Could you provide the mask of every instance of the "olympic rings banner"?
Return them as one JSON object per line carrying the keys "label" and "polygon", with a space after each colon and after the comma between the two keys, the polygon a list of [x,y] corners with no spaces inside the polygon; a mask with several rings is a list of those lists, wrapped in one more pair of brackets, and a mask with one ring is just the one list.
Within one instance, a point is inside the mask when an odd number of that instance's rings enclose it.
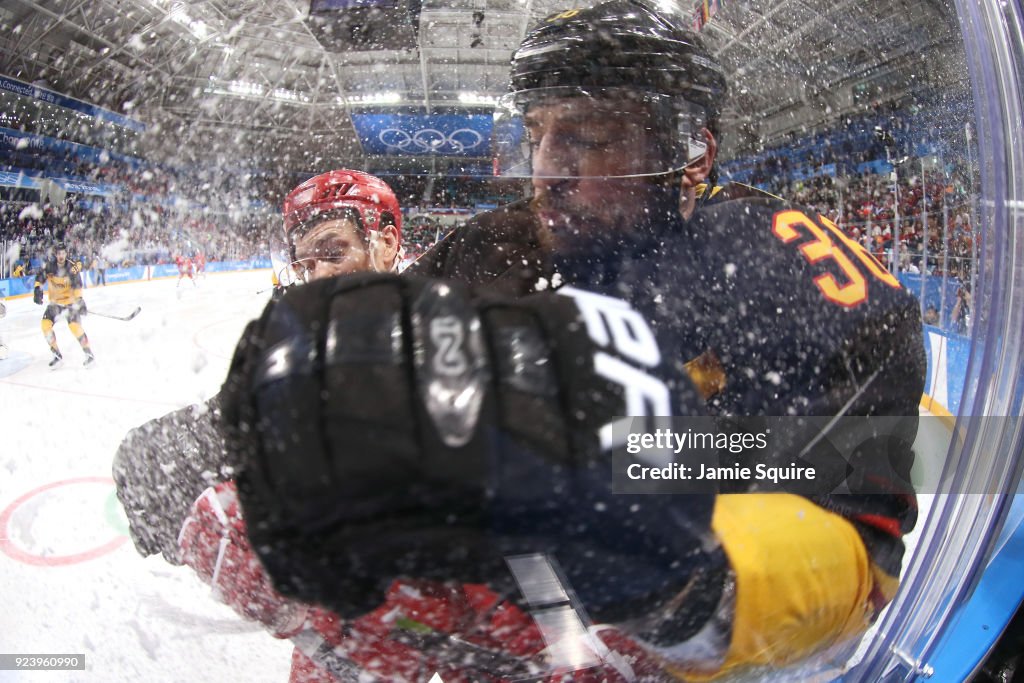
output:
{"label": "olympic rings banner", "polygon": [[490,139],[493,122],[493,115],[452,115],[352,114],[353,123],[365,153],[371,155],[436,156],[463,157],[489,157],[491,153]]}

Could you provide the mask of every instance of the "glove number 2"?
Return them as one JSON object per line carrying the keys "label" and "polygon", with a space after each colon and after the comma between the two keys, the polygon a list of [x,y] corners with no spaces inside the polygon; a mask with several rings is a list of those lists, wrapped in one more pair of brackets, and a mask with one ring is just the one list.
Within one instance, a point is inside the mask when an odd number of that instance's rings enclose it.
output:
{"label": "glove number 2", "polygon": [[413,360],[416,371],[416,389],[427,415],[445,445],[454,448],[465,446],[476,432],[488,380],[488,368],[480,320],[462,291],[439,282],[427,286],[413,302],[411,316],[414,349]]}
{"label": "glove number 2", "polygon": [[437,347],[437,352],[433,355],[432,364],[434,371],[443,376],[450,377],[458,376],[466,372],[468,363],[463,347],[465,336],[463,322],[454,316],[443,316],[430,321],[429,332],[431,340]]}
{"label": "glove number 2", "polygon": [[[626,421],[631,417],[650,417],[657,423],[671,415],[670,391],[663,381],[647,372],[645,368],[655,368],[661,361],[661,355],[653,333],[642,316],[622,300],[569,287],[563,287],[557,291],[574,299],[591,339],[603,349],[595,353],[594,366],[597,374],[623,387],[626,403]],[[614,422],[601,427],[599,434],[602,448],[609,449],[625,444],[624,438],[615,439],[613,432]],[[622,437],[630,430],[624,429]]]}

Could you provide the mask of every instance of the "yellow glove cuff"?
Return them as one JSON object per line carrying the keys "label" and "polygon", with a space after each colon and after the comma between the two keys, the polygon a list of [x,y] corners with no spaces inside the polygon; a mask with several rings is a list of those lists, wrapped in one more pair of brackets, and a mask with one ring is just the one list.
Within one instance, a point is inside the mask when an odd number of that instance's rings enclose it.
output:
{"label": "yellow glove cuff", "polygon": [[783,666],[862,632],[869,624],[874,610],[869,599],[873,584],[873,571],[865,548],[855,528],[847,520],[820,507],[805,498],[789,494],[720,494],[716,503],[712,525],[732,565],[736,579],[736,598],[732,640],[721,673],[733,667],[755,665]]}

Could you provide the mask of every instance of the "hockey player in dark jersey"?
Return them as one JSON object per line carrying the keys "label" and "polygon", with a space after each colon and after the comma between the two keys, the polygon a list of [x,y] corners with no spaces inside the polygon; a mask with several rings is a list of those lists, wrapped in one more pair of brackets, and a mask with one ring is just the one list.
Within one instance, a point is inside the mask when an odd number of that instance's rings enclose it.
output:
{"label": "hockey player in dark jersey", "polygon": [[[530,32],[513,57],[512,85],[502,162],[532,174],[533,200],[486,214],[454,233],[409,270],[521,296],[558,286],[563,294],[537,294],[508,303],[439,283],[370,279],[321,283],[270,306],[239,346],[228,382],[225,413],[234,435],[228,447],[246,466],[238,488],[254,545],[280,591],[354,618],[380,603],[391,580],[402,575],[485,584],[515,594],[504,559],[519,552],[554,557],[591,618],[617,623],[669,673],[721,674],[740,667],[784,665],[862,633],[896,590],[903,552],[902,536],[914,526],[917,508],[908,481],[925,364],[918,305],[879,264],[820,215],[748,188],[715,185],[716,119],[726,85],[719,69],[689,30],[640,2],[615,0],[555,15]],[[647,409],[659,414],[893,416],[901,425],[896,447],[887,450],[882,495],[727,493],[715,497],[647,496],[642,502],[611,495],[607,460],[597,433],[615,417]],[[622,369],[617,390],[596,359]],[[649,406],[651,390],[667,387],[670,401]],[[604,323],[585,336],[596,306]]]}
{"label": "hockey player in dark jersey", "polygon": [[58,317],[66,315],[69,328],[78,341],[86,357],[84,363],[86,367],[90,366],[95,360],[88,338],[81,324],[81,316],[87,313],[87,307],[82,295],[81,263],[69,260],[66,246],[58,243],[55,248],[55,258],[46,264],[36,276],[34,290],[34,302],[39,305],[43,305],[43,285],[47,286],[49,301],[44,313],[41,325],[43,334],[52,352],[52,358],[49,364],[52,369],[59,366],[63,359],[53,328]]}

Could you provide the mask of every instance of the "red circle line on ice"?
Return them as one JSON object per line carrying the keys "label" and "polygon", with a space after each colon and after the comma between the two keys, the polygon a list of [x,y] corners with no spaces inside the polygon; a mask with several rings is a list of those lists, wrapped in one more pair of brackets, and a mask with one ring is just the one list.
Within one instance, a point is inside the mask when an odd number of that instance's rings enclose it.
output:
{"label": "red circle line on ice", "polygon": [[17,509],[33,498],[44,492],[61,487],[78,484],[115,484],[110,477],[81,477],[53,482],[39,487],[24,494],[7,506],[0,515],[0,551],[15,560],[34,566],[63,566],[80,563],[95,559],[115,550],[128,540],[127,536],[120,535],[108,542],[85,551],[66,555],[54,556],[41,556],[27,551],[14,544],[10,539],[9,524]]}

